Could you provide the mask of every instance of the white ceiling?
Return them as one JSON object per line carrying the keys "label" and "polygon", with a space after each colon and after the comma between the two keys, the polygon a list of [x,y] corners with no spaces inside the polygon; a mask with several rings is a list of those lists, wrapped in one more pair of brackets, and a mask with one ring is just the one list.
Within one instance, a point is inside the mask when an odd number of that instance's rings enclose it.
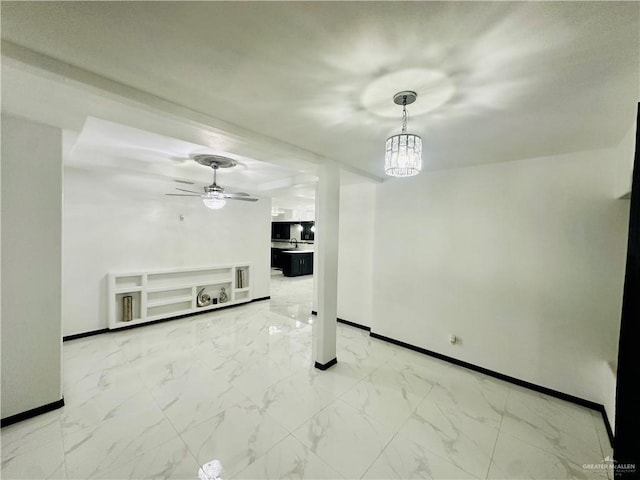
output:
{"label": "white ceiling", "polygon": [[[427,171],[615,146],[631,126],[640,94],[640,2],[21,2],[2,2],[3,72],[3,110],[45,120],[81,132],[87,115],[108,120],[168,137],[163,140],[137,135],[123,142],[112,157],[154,160],[149,150],[161,143],[163,155],[173,151],[178,158],[200,147],[242,159],[252,177],[243,184],[243,171],[233,172],[240,186],[284,188],[288,181],[305,186],[316,162],[333,159],[357,172],[382,177],[382,151],[385,138],[400,131],[400,109],[391,102],[394,92],[415,89],[419,100],[409,108],[409,130],[423,136]],[[134,115],[115,100],[130,99],[140,111]],[[163,159],[178,175],[190,174],[175,161]],[[166,122],[158,112],[171,114]],[[95,95],[101,89],[110,94]]]}
{"label": "white ceiling", "polygon": [[207,185],[213,182],[213,169],[200,165],[192,159],[193,155],[210,153],[222,154],[239,162],[234,168],[222,169],[218,172],[218,183],[222,185],[232,185],[236,189],[248,189],[257,194],[269,193],[282,187],[294,184],[309,184],[313,188],[317,178],[291,169],[222,151],[218,151],[193,143],[88,116],[79,135],[68,139],[69,149],[65,156],[65,165],[76,168],[109,170],[116,172],[126,171],[135,174],[166,178],[184,183]]}

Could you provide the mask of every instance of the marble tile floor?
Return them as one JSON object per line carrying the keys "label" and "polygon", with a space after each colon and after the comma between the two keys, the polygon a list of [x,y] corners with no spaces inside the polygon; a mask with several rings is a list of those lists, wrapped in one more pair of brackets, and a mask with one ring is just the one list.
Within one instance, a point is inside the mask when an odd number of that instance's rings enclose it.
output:
{"label": "marble tile floor", "polygon": [[338,328],[338,364],[323,373],[311,367],[310,277],[286,279],[274,271],[271,300],[184,319],[64,343],[64,408],[2,429],[2,479],[195,479],[200,465],[217,458],[222,463],[224,479],[386,479],[441,478],[445,479],[586,478],[607,479],[607,469],[583,469],[584,464],[600,464],[612,451],[599,413],[549,397],[368,337],[367,332],[340,324]]}

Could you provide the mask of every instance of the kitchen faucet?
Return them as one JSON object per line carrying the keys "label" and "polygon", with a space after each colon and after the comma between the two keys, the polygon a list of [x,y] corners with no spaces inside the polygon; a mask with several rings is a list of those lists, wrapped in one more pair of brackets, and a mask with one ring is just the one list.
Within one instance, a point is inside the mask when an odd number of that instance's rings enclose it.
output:
{"label": "kitchen faucet", "polygon": [[290,243],[294,244],[294,245],[297,250],[298,246],[298,243],[297,238],[296,240],[295,238],[290,240]]}

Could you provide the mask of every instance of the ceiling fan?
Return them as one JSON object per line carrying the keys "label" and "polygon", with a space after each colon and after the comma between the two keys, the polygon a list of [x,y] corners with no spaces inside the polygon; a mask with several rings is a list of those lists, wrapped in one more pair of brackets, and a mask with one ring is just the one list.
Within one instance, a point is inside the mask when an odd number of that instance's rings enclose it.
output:
{"label": "ceiling fan", "polygon": [[168,196],[185,196],[200,197],[207,208],[213,209],[220,209],[224,207],[227,199],[255,202],[259,199],[250,197],[249,194],[243,192],[225,193],[225,188],[216,184],[217,176],[217,170],[220,168],[228,168],[235,167],[238,163],[234,160],[229,158],[216,155],[206,154],[193,155],[193,159],[199,164],[213,168],[214,175],[212,184],[204,187],[204,194],[201,193],[176,187],[176,190],[188,193],[184,194],[164,194]]}

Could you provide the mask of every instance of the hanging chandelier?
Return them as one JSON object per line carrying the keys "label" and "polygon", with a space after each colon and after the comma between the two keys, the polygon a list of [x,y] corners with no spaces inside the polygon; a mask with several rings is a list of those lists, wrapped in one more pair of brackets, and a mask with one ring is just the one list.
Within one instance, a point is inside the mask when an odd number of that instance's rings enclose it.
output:
{"label": "hanging chandelier", "polygon": [[402,133],[391,136],[386,140],[385,155],[385,173],[391,176],[404,177],[417,175],[421,171],[422,165],[422,141],[420,136],[406,133],[408,115],[407,117],[406,105],[412,104],[417,99],[417,93],[412,91],[403,91],[394,95],[393,99],[395,104],[403,106],[402,121]]}

